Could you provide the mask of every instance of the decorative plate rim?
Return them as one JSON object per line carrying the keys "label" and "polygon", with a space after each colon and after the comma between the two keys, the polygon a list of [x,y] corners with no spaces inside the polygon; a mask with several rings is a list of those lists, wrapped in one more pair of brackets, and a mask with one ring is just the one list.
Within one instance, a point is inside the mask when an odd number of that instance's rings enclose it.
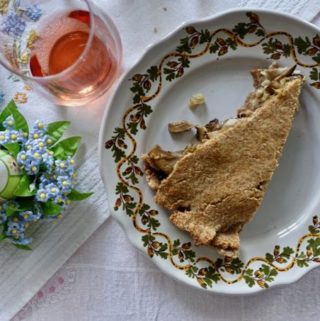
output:
{"label": "decorative plate rim", "polygon": [[[260,14],[269,14],[291,19],[294,22],[301,23],[312,29],[317,33],[319,33],[320,29],[316,26],[304,20],[283,12],[278,12],[274,10],[254,8],[250,7],[251,8],[239,8],[223,11],[211,16],[199,19],[194,19],[183,23],[161,39],[147,46],[140,58],[126,71],[118,81],[115,87],[115,89],[104,112],[100,128],[98,143],[99,145],[98,152],[100,172],[108,195],[115,192],[109,190],[107,181],[108,181],[103,168],[103,153],[105,152],[104,143],[106,139],[106,122],[111,113],[111,108],[120,90],[120,89],[129,78],[133,70],[137,68],[151,51],[167,42],[188,26],[195,24],[208,23],[224,16],[228,16],[230,14],[245,14],[249,12],[252,12]],[[234,295],[250,295],[265,290],[267,287],[256,287],[248,289],[248,287],[244,287],[245,291],[234,292],[230,292],[227,287],[217,289],[214,286],[207,289],[205,289],[194,282],[184,282],[182,277],[167,270],[164,264],[161,264],[159,260],[150,260],[162,271],[176,280],[180,282],[202,291],[204,290],[211,293]],[[109,209],[111,213],[111,216],[115,217],[126,234],[130,242],[147,257],[150,259],[141,241],[137,241],[135,233],[126,228],[127,223],[125,221],[113,208],[114,204],[112,204],[108,196]],[[270,288],[272,288],[296,282],[319,265],[310,265],[303,269],[303,273],[291,273],[289,279],[282,279],[270,284]],[[302,238],[306,235],[303,235],[298,239],[298,244],[301,238]],[[297,247],[299,250],[299,243]],[[318,237],[319,233],[315,236]]]}

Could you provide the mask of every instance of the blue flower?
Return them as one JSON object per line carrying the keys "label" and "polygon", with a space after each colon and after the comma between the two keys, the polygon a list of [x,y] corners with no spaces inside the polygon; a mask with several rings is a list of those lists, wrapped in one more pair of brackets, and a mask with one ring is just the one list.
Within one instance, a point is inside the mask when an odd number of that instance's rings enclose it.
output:
{"label": "blue flower", "polygon": [[55,163],[55,173],[59,176],[63,176],[67,175],[71,176],[73,175],[75,170],[74,163],[75,163],[73,159],[70,157],[69,156],[67,160],[56,160]]}
{"label": "blue flower", "polygon": [[47,125],[43,123],[43,121],[38,120],[34,123],[33,130],[39,130],[43,132],[44,134],[47,130]]}
{"label": "blue flower", "polygon": [[9,135],[8,135],[7,131],[0,131],[0,145],[7,144],[9,139]]}
{"label": "blue flower", "polygon": [[28,155],[27,154],[25,151],[20,151],[17,156],[17,161],[19,165],[24,166],[27,160]]}
{"label": "blue flower", "polygon": [[45,173],[41,175],[40,175],[39,179],[40,183],[39,186],[41,189],[45,189],[45,186],[49,184],[54,182],[50,176],[46,173]]}
{"label": "blue flower", "polygon": [[[31,139],[29,139],[25,144],[27,149],[30,150],[32,150],[34,152],[36,151],[40,153],[41,154],[47,153],[48,152],[46,144],[46,140],[45,137],[41,137],[43,138]],[[36,135],[38,135],[37,133]]]}
{"label": "blue flower", "polygon": [[49,198],[49,199],[53,199],[60,195],[60,190],[58,186],[52,183],[51,183],[47,185],[46,185],[45,189]]}
{"label": "blue flower", "polygon": [[42,10],[36,5],[32,5],[26,9],[25,14],[29,19],[35,22],[39,20],[42,15]]}
{"label": "blue flower", "polygon": [[48,172],[51,172],[53,168],[54,164],[54,157],[51,155],[47,153],[44,153],[42,156],[42,161],[43,163],[46,167]]}
{"label": "blue flower", "polygon": [[[30,132],[29,136],[30,138],[28,139],[32,142],[29,143],[35,142],[33,143],[37,143],[39,138],[43,138],[45,135],[45,131],[40,129],[34,129]],[[45,140],[41,140],[45,143],[46,145],[46,141]]]}
{"label": "blue flower", "polygon": [[25,168],[29,175],[34,175],[38,174],[38,173],[40,169],[40,162],[34,161],[32,162],[31,162],[29,166]]}
{"label": "blue flower", "polygon": [[15,121],[13,117],[14,116],[8,116],[2,123],[3,126],[7,129],[13,129],[15,125]]}
{"label": "blue flower", "polygon": [[18,142],[24,144],[26,143],[27,139],[27,134],[21,130],[17,131],[19,132]]}
{"label": "blue flower", "polygon": [[25,139],[25,138],[22,131],[20,129],[19,131],[12,129],[6,129],[5,131],[1,131],[0,134],[0,145],[11,143],[19,143],[24,141]]}
{"label": "blue flower", "polygon": [[46,189],[42,188],[38,189],[36,196],[36,200],[40,202],[47,202],[49,198],[49,196]]}
{"label": "blue flower", "polygon": [[5,232],[5,233],[8,237],[12,237],[12,238],[17,240],[19,239],[23,239],[24,237],[25,227],[25,223],[14,218],[13,220],[8,222],[8,226]]}
{"label": "blue flower", "polygon": [[66,194],[70,193],[73,187],[72,180],[73,179],[69,176],[60,176],[57,178],[57,182],[59,187],[64,194]]}
{"label": "blue flower", "polygon": [[18,37],[22,36],[23,32],[24,32],[26,27],[26,23],[17,15],[13,13],[10,13],[7,17],[5,21],[2,23],[3,27],[2,31],[8,34],[12,34],[17,37]]}
{"label": "blue flower", "polygon": [[[48,172],[51,172],[54,163],[54,159],[52,155],[48,154],[47,150],[44,145],[34,141],[28,141],[26,145],[27,151],[23,150],[17,154],[17,158],[18,164],[26,170],[29,175],[34,175],[38,173],[42,164],[46,166]],[[0,133],[0,141],[1,139],[1,131]]]}
{"label": "blue flower", "polygon": [[5,211],[8,207],[17,207],[15,208],[19,207],[19,205],[16,201],[12,200],[8,200],[10,201],[5,201],[1,206],[0,204],[0,209],[1,211]]}
{"label": "blue flower", "polygon": [[53,199],[53,202],[58,205],[62,206],[63,211],[64,210],[68,204],[69,202],[68,197],[62,194],[58,194],[60,195],[57,195],[55,199]]}
{"label": "blue flower", "polygon": [[37,221],[41,218],[41,214],[40,212],[24,211],[25,212],[20,212],[19,215],[23,221],[24,220],[26,222],[33,222]]}
{"label": "blue flower", "polygon": [[23,151],[19,153],[17,157],[18,164],[25,170],[28,175],[34,175],[38,174],[40,168],[41,162],[41,158],[35,158],[28,150],[26,153]]}

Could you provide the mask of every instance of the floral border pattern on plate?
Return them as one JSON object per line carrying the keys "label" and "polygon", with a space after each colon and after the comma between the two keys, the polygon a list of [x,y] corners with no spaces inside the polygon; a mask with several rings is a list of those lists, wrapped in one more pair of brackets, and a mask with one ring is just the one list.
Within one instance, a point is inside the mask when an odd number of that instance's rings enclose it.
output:
{"label": "floral border pattern on plate", "polygon": [[214,283],[223,282],[227,284],[232,284],[243,281],[250,287],[256,286],[267,289],[279,274],[288,271],[294,267],[302,268],[320,263],[320,219],[315,215],[306,234],[300,237],[295,248],[289,246],[281,247],[277,244],[273,250],[263,256],[254,257],[245,262],[239,259],[219,258],[214,261],[207,257],[197,257],[195,252],[192,248],[191,242],[183,243],[178,239],[172,240],[169,235],[160,231],[161,224],[157,217],[159,213],[144,202],[143,192],[137,185],[143,175],[143,171],[139,166],[139,159],[136,153],[137,143],[135,137],[138,132],[146,129],[146,119],[153,112],[150,103],[160,92],[164,81],[170,82],[183,76],[186,68],[190,67],[192,60],[207,54],[213,55],[217,58],[224,56],[240,47],[250,48],[260,46],[267,59],[278,60],[285,58],[290,58],[300,67],[310,69],[309,76],[310,80],[309,84],[316,89],[320,89],[320,35],[316,35],[311,39],[307,37],[294,37],[286,31],[267,32],[260,22],[260,18],[256,13],[246,12],[248,22],[240,22],[232,29],[221,28],[212,32],[207,29],[198,30],[193,26],[187,26],[185,30],[186,34],[174,51],[167,54],[163,57],[158,65],[151,66],[144,74],[134,74],[130,80],[132,84],[130,89],[133,95],[133,105],[127,110],[122,118],[121,125],[115,128],[113,136],[105,143],[105,148],[111,152],[115,162],[119,180],[115,188],[115,193],[117,197],[114,207],[115,212],[120,209],[131,218],[135,230],[142,235],[141,240],[149,257],[159,257],[170,262],[174,268],[185,271],[186,276],[196,279],[200,286],[204,288],[212,287]]}

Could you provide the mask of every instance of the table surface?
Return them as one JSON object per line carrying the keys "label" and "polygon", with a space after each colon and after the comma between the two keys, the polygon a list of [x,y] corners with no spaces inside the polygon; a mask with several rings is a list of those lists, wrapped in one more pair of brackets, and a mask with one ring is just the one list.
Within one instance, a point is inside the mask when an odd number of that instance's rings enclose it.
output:
{"label": "table surface", "polygon": [[[113,219],[108,219],[93,235],[39,291],[34,297],[12,320],[38,321],[65,320],[71,321],[156,320],[229,320],[281,320],[285,319],[298,320],[319,320],[320,308],[320,269],[316,269],[309,273],[302,279],[290,286],[278,287],[256,295],[236,297],[210,294],[187,287],[171,279],[158,270],[152,263],[132,247],[121,228]],[[136,0],[99,0],[95,1],[113,17],[122,37],[124,48],[124,62],[123,69],[127,70],[141,55],[148,45],[160,39],[185,21],[196,18],[205,17],[226,9],[238,7],[261,7],[284,11],[306,19],[320,26],[320,1],[296,0],[241,0],[194,0],[190,1],[176,0],[154,0],[150,1]],[[101,111],[105,108],[110,95],[106,95],[98,104]],[[101,211],[106,210],[107,204],[105,200],[100,207]]]}

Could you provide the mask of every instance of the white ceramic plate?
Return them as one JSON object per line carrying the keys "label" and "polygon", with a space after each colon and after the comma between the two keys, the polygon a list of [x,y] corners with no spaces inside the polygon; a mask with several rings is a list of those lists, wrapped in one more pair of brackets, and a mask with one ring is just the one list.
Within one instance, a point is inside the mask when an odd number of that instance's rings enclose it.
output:
{"label": "white ceramic plate", "polygon": [[[290,16],[270,11],[232,10],[208,19],[188,23],[149,49],[142,58],[122,80],[115,94],[102,126],[100,138],[102,172],[114,217],[120,222],[132,243],[151,258],[164,272],[189,285],[215,292],[235,294],[255,292],[276,285],[293,282],[320,263],[320,220],[317,216],[320,206],[320,148],[320,31],[312,25]],[[252,88],[252,81],[248,70],[254,67],[267,67],[273,59],[283,66],[298,64],[298,69],[307,77],[301,100],[301,108],[297,115],[278,168],[269,187],[262,205],[253,221],[245,226],[241,234],[241,246],[240,257],[232,261],[219,258],[214,249],[207,247],[195,247],[186,233],[180,231],[168,221],[168,213],[153,201],[153,193],[147,185],[143,176],[143,165],[139,157],[157,143],[167,150],[181,149],[192,140],[192,134],[174,137],[168,133],[167,126],[169,121],[187,119],[195,123],[205,124],[209,119],[218,118],[222,120],[234,115]],[[191,94],[202,92],[206,98],[206,106],[191,112],[187,106]]]}

